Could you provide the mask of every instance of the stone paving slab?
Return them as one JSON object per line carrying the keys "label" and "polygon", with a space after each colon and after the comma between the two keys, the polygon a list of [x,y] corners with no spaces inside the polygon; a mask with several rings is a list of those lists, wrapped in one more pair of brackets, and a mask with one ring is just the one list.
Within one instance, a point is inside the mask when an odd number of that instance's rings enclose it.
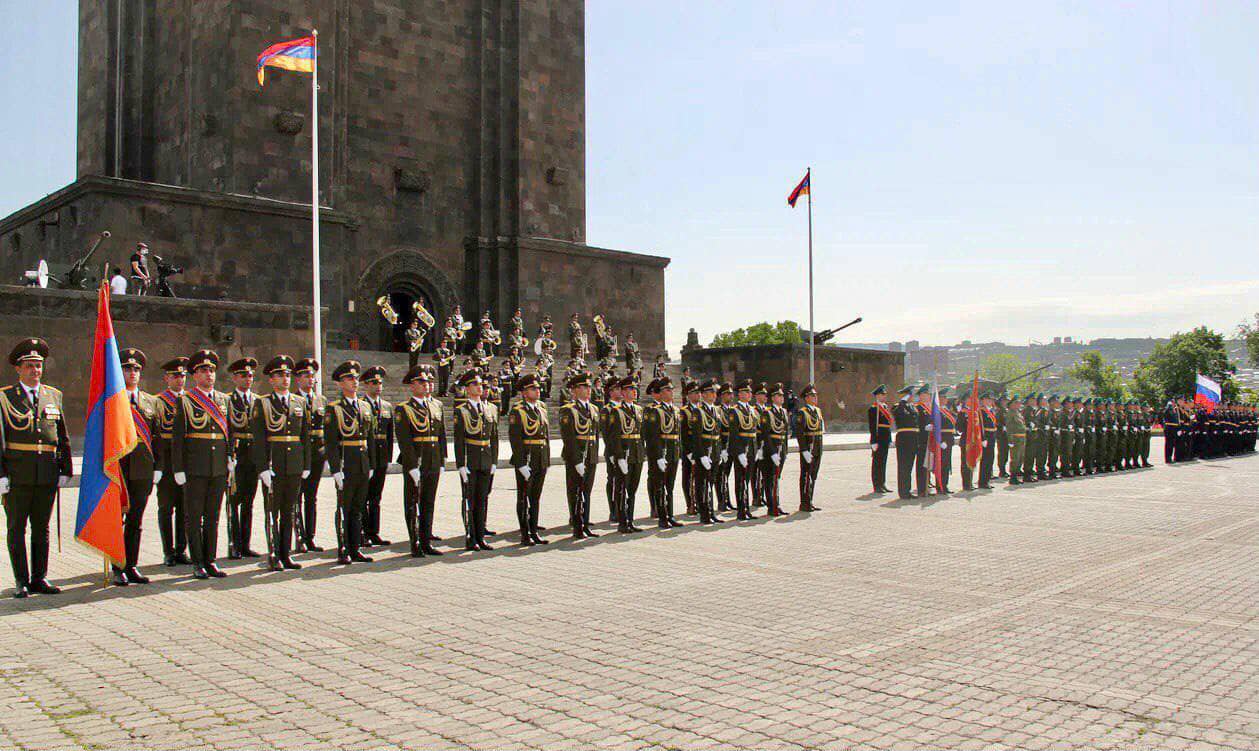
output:
{"label": "stone paving slab", "polygon": [[[1251,456],[906,502],[868,494],[866,453],[828,452],[818,487],[818,514],[573,542],[557,527],[547,547],[522,550],[503,534],[491,553],[453,552],[461,542],[455,474],[442,479],[437,526],[449,555],[415,561],[396,543],[371,564],[335,567],[329,554],[304,556],[300,573],[266,573],[254,562],[227,562],[225,581],[195,582],[186,570],[145,565],[154,585],[101,589],[99,563],[73,542],[53,557],[52,578],[68,590],[59,596],[0,600],[0,748],[564,748],[1252,748],[1259,745],[1259,521],[1255,494],[1259,457]],[[502,472],[491,496],[491,527],[506,533],[515,525],[511,475]],[[547,477],[543,523],[558,527],[565,521],[561,471]],[[387,479],[385,537],[402,541],[400,477]],[[332,485],[324,481],[319,539],[331,543]],[[786,507],[796,507],[796,460],[783,476]],[[142,561],[160,558],[155,524],[149,520]],[[73,513],[72,493],[63,500],[66,530]]]}

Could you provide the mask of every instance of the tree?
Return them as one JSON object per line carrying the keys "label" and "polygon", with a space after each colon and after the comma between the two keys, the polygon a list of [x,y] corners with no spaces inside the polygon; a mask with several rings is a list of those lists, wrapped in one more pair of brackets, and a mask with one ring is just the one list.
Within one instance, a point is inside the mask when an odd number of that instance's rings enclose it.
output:
{"label": "tree", "polygon": [[795,321],[781,321],[776,324],[764,322],[716,335],[712,341],[711,347],[728,347],[783,344],[799,344],[803,342],[799,326]]}
{"label": "tree", "polygon": [[1139,398],[1150,403],[1160,404],[1173,397],[1184,396],[1192,397],[1195,391],[1196,375],[1200,373],[1222,384],[1224,400],[1233,400],[1238,392],[1238,386],[1231,378],[1236,369],[1228,357],[1223,336],[1204,326],[1188,332],[1176,333],[1168,342],[1156,345],[1150,356],[1142,360],[1134,374],[1134,390]]}
{"label": "tree", "polygon": [[[1044,364],[1033,361],[1025,361],[1012,354],[993,354],[984,359],[980,366],[980,373],[983,378],[1004,383],[1042,366]],[[1011,388],[1024,391],[1035,390],[1043,383],[1044,370],[1011,383]]]}
{"label": "tree", "polygon": [[1099,352],[1089,351],[1083,353],[1078,363],[1070,367],[1067,371],[1068,376],[1089,386],[1092,395],[1100,398],[1119,399],[1128,398],[1128,392],[1123,380],[1116,368],[1105,360]]}
{"label": "tree", "polygon": [[1254,366],[1259,366],[1259,313],[1256,313],[1253,321],[1243,321],[1238,327],[1238,335],[1245,341],[1249,363]]}

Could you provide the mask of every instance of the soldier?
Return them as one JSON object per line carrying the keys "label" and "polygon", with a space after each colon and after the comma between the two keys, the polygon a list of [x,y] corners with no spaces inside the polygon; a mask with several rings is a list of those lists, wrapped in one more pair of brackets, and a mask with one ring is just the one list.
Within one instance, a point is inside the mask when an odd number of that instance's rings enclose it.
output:
{"label": "soldier", "polygon": [[659,379],[666,377],[666,363],[664,352],[658,353],[653,368],[653,379]]}
{"label": "soldier", "polygon": [[1046,421],[1048,433],[1045,449],[1045,474],[1047,479],[1058,479],[1058,464],[1061,447],[1061,430],[1062,414],[1060,397],[1056,394],[1051,394],[1048,399],[1048,412],[1046,416]]}
{"label": "soldier", "polygon": [[814,384],[807,384],[800,394],[804,403],[793,415],[793,431],[798,443],[801,461],[800,478],[800,511],[809,512],[821,510],[813,502],[814,493],[824,447],[825,421],[818,404],[818,394]]}
{"label": "soldier", "polygon": [[[437,395],[443,397],[447,395],[449,381],[452,364],[455,358],[452,341],[446,337],[434,353],[434,360],[437,370]],[[414,370],[414,366],[409,371]]]}
{"label": "soldier", "polygon": [[995,414],[998,424],[996,463],[996,467],[999,478],[1007,478],[1007,470],[1009,450],[1009,441],[1006,432],[1006,414],[1008,407],[1008,397],[1003,393],[997,398]]}
{"label": "soldier", "polygon": [[172,458],[171,444],[176,407],[184,392],[187,375],[188,357],[176,357],[162,365],[165,388],[157,397],[159,402],[158,431],[154,441],[156,463],[154,482],[157,489],[158,511],[158,528],[163,548],[164,564],[168,567],[190,564],[192,560],[186,555],[187,547],[183,498],[183,489],[175,483],[171,462]]}
{"label": "soldier", "polygon": [[150,580],[138,571],[138,559],[143,517],[156,475],[155,467],[154,438],[160,431],[161,402],[156,397],[141,390],[139,385],[143,369],[147,363],[146,355],[139,349],[126,348],[119,352],[124,382],[138,439],[136,448],[121,459],[120,465],[127,493],[128,505],[124,515],[124,536],[125,560],[122,566],[112,565],[114,585],[147,584]]}
{"label": "soldier", "polygon": [[172,466],[176,483],[184,489],[186,531],[194,569],[193,576],[198,579],[221,578],[227,576],[215,563],[218,535],[218,523],[223,499],[236,465],[232,435],[227,415],[229,408],[229,396],[214,389],[219,358],[213,351],[202,349],[188,359],[194,385],[179,400],[173,426],[172,447]]}
{"label": "soldier", "polygon": [[1050,479],[1048,471],[1048,460],[1051,451],[1056,442],[1056,434],[1053,429],[1052,414],[1048,396],[1042,393],[1038,394],[1036,415],[1037,431],[1039,438],[1035,460],[1035,468],[1037,479],[1042,481]]}
{"label": "soldier", "polygon": [[610,463],[610,471],[619,472],[616,490],[618,494],[617,505],[618,533],[631,533],[643,531],[633,523],[636,493],[640,481],[645,453],[642,436],[642,409],[637,403],[637,385],[629,375],[619,381],[622,400],[611,412],[608,422],[609,427],[605,444]]}
{"label": "soldier", "polygon": [[[955,427],[959,449],[959,465],[963,486],[963,492],[974,490],[974,467],[970,466],[967,460],[969,441],[969,427],[971,420],[971,415],[968,406],[964,406],[956,412]],[[959,393],[959,398],[964,405],[968,405],[970,388],[968,386],[965,391]]]}
{"label": "soldier", "polygon": [[708,476],[715,468],[720,449],[721,435],[715,407],[716,385],[712,380],[707,380],[697,387],[702,399],[699,403],[691,405],[683,425],[683,448],[690,456],[692,464],[692,496],[702,524],[710,524],[722,522],[714,512],[710,491],[711,483]]}
{"label": "soldier", "polygon": [[[49,522],[59,488],[67,486],[73,474],[71,447],[62,411],[62,392],[42,383],[43,367],[49,352],[48,344],[40,338],[30,338],[18,343],[10,353],[9,362],[16,370],[19,383],[0,389],[0,494],[6,514],[8,551],[15,580],[14,598],[26,598],[30,593],[56,594],[61,590],[47,581],[49,549]],[[30,526],[29,565],[26,538]]]}
{"label": "soldier", "polygon": [[518,375],[510,360],[506,360],[501,364],[498,376],[498,388],[500,411],[503,413],[508,413],[516,379]]}
{"label": "soldier", "polygon": [[521,399],[511,410],[508,417],[509,441],[512,450],[511,465],[515,468],[516,480],[517,516],[520,528],[520,544],[525,547],[549,543],[539,535],[540,503],[545,477],[550,461],[549,419],[545,405],[540,402],[540,389],[535,375],[524,375],[514,384],[515,390],[521,394]]}
{"label": "soldier", "polygon": [[681,450],[680,437],[680,413],[673,404],[673,386],[670,379],[663,377],[654,379],[647,385],[647,392],[653,401],[643,410],[643,433],[648,471],[648,488],[650,500],[655,510],[654,515],[660,529],[683,526],[673,515],[673,492]]}
{"label": "soldier", "polygon": [[324,418],[328,399],[316,389],[320,363],[312,358],[302,358],[295,363],[294,372],[298,387],[298,396],[304,399],[310,419],[310,473],[302,481],[301,494],[302,502],[295,519],[295,536],[294,540],[296,551],[321,552],[325,549],[315,543],[315,536],[317,517],[317,498],[318,488],[326,463]]}
{"label": "soldier", "polygon": [[1152,436],[1152,429],[1155,419],[1154,410],[1152,406],[1143,402],[1140,404],[1143,429],[1140,448],[1140,460],[1142,468],[1148,468],[1153,466],[1149,460]]}
{"label": "soldier", "polygon": [[991,481],[993,474],[996,447],[997,427],[996,415],[994,411],[995,403],[995,395],[990,392],[982,394],[982,404],[980,412],[982,422],[983,438],[983,450],[981,456],[979,479],[979,487],[983,489],[992,489]]}
{"label": "soldier", "polygon": [[291,548],[295,512],[300,512],[302,481],[310,475],[313,448],[310,433],[313,418],[306,400],[290,393],[294,360],[286,354],[271,359],[263,369],[272,387],[271,395],[254,399],[248,423],[252,436],[252,460],[263,488],[265,532],[268,549],[268,566],[272,571],[301,569],[301,565],[291,559]]}
{"label": "soldier", "polygon": [[919,434],[914,461],[917,493],[919,497],[925,497],[929,495],[929,474],[926,464],[926,456],[929,440],[929,427],[932,423],[930,403],[930,385],[924,383],[916,390],[915,416],[919,430]]}
{"label": "soldier", "polygon": [[370,477],[376,462],[376,437],[375,414],[369,402],[358,395],[361,366],[357,360],[348,360],[335,368],[331,376],[340,389],[340,396],[329,401],[325,409],[324,421],[327,459],[337,492],[338,565],[348,565],[355,562],[371,562],[372,558],[362,553],[363,521]]}
{"label": "soldier", "polygon": [[894,445],[897,457],[898,495],[899,499],[908,499],[913,497],[912,485],[920,435],[918,412],[915,405],[909,403],[914,389],[909,385],[899,390],[900,399],[892,411],[895,430]]}
{"label": "soldier", "polygon": [[404,517],[407,522],[411,557],[436,556],[443,555],[433,545],[434,537],[432,531],[434,518],[436,493],[447,455],[446,431],[441,402],[432,396],[433,378],[426,367],[416,366],[408,371],[401,381],[409,388],[412,397],[394,408],[393,426],[399,449],[398,460],[404,472]]}
{"label": "soldier", "polygon": [[1075,435],[1076,423],[1074,403],[1074,397],[1065,397],[1062,401],[1062,416],[1059,428],[1060,432],[1059,464],[1058,469],[1061,477],[1070,477],[1075,475],[1074,463],[1075,449]]}
{"label": "soldier", "polygon": [[371,409],[374,426],[375,452],[366,494],[362,536],[363,547],[388,546],[391,542],[380,537],[381,515],[381,503],[388,467],[393,458],[394,446],[394,405],[381,397],[384,380],[387,376],[386,368],[379,366],[372,366],[363,371],[360,381]]}
{"label": "soldier", "polygon": [[717,468],[711,475],[714,481],[714,489],[718,512],[734,510],[730,500],[730,477],[734,460],[729,449],[731,439],[733,415],[731,413],[735,400],[733,384],[722,382],[718,388],[718,403],[716,411],[720,422],[722,439]]}
{"label": "soldier", "polygon": [[887,395],[886,385],[880,384],[871,393],[875,401],[868,409],[869,440],[871,452],[871,479],[873,492],[877,494],[891,492],[886,486],[886,471],[889,448],[892,443],[892,437],[895,426],[891,409],[886,404]]}
{"label": "soldier", "polygon": [[404,333],[405,340],[407,345],[409,368],[413,368],[417,365],[421,352],[424,337],[427,332],[421,330],[419,318],[413,318]]}
{"label": "soldier", "polygon": [[465,527],[465,550],[492,550],[485,540],[489,493],[498,458],[498,411],[494,405],[482,399],[485,385],[479,373],[473,369],[462,377],[460,383],[467,400],[454,411],[454,440],[455,462],[461,477],[463,489],[463,512]]}
{"label": "soldier", "polygon": [[235,361],[227,368],[235,387],[229,398],[229,424],[236,466],[228,492],[227,519],[228,558],[235,560],[245,557],[256,558],[260,555],[250,548],[253,506],[258,484],[258,471],[253,461],[252,438],[249,422],[256,396],[251,390],[258,364],[256,358],[246,357]]}
{"label": "soldier", "polygon": [[756,449],[761,426],[761,418],[756,409],[750,402],[753,387],[750,379],[739,383],[736,388],[737,403],[728,410],[729,440],[726,449],[733,465],[735,496],[737,507],[738,519],[751,518],[751,478],[757,470]]}
{"label": "soldier", "polygon": [[570,350],[570,357],[573,359],[584,359],[586,352],[586,339],[579,321],[577,313],[572,313],[570,317],[569,326]]}
{"label": "soldier", "polygon": [[[788,447],[788,432],[790,419],[784,407],[785,391],[781,383],[775,383],[770,390],[770,402],[763,411],[758,436],[763,456],[760,469],[768,516],[773,517],[787,515],[781,510],[780,499],[780,479],[782,470],[785,464]],[[740,518],[746,520],[757,518],[749,511]]]}
{"label": "soldier", "polygon": [[1005,435],[1009,445],[1008,459],[1010,468],[1009,482],[1012,486],[1022,484],[1021,476],[1027,442],[1027,432],[1023,414],[1021,397],[1016,394],[1011,394],[1008,399],[1005,411]]}
{"label": "soldier", "polygon": [[[697,513],[695,502],[692,473],[693,469],[689,452],[684,441],[680,462],[681,468],[681,481],[687,514],[692,515]],[[700,394],[694,382],[684,383],[682,389],[684,404],[679,411],[684,433],[689,419],[694,418],[699,419],[691,413],[700,406]]]}
{"label": "soldier", "polygon": [[570,376],[566,381],[566,386],[573,398],[561,408],[560,417],[561,436],[563,445],[562,454],[566,470],[566,491],[569,510],[569,522],[574,540],[598,536],[589,527],[589,508],[598,461],[598,441],[601,419],[597,408],[590,403],[592,384],[588,373],[581,372]]}
{"label": "soldier", "polygon": [[621,395],[620,379],[608,376],[601,379],[605,401],[600,408],[601,419],[600,432],[604,448],[605,478],[605,493],[609,511],[609,521],[621,525],[619,501],[619,484],[624,479],[614,465],[614,458],[610,448],[613,441],[611,433],[616,428],[616,418],[614,413],[619,406]]}
{"label": "soldier", "polygon": [[642,370],[643,364],[640,352],[639,347],[632,333],[628,333],[625,348],[625,359],[627,372],[633,374]]}
{"label": "soldier", "polygon": [[950,387],[941,387],[938,392],[941,402],[939,409],[941,418],[941,436],[940,440],[942,485],[937,491],[946,494],[950,492],[949,487],[952,465],[952,450],[957,434],[957,414],[944,403],[944,395]]}
{"label": "soldier", "polygon": [[553,379],[554,357],[548,352],[545,351],[539,355],[535,363],[535,374],[538,380],[540,388],[540,397],[541,401],[545,402],[549,401],[552,389]]}

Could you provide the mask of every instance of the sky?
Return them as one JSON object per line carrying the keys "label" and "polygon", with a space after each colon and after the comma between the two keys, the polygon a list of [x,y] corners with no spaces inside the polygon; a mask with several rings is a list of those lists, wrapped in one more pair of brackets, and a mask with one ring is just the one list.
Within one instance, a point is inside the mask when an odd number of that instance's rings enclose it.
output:
{"label": "sky", "polygon": [[[787,208],[786,197],[810,165],[813,171],[815,321],[820,330],[863,316],[865,322],[842,333],[836,343],[918,339],[924,344],[1001,340],[1012,344],[1055,337],[1162,336],[1203,324],[1228,332],[1259,309],[1259,63],[1259,6],[1252,2],[880,2],[587,0],[587,240],[592,245],[666,256],[666,343],[675,353],[693,326],[705,344],[717,333],[763,320],[807,320],[807,210]],[[0,120],[0,216],[68,183],[74,174],[75,1],[0,0],[0,101],[21,103]],[[65,49],[67,54],[33,56],[34,49]]]}

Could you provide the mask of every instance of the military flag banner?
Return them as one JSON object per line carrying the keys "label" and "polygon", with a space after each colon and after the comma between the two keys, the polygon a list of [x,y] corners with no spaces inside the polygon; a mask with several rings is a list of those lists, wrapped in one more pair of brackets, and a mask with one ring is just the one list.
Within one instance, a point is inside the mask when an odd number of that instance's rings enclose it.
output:
{"label": "military flag banner", "polygon": [[976,371],[966,404],[967,416],[966,444],[965,461],[967,467],[973,470],[978,465],[982,455],[984,438],[979,391],[979,375]]}
{"label": "military flag banner", "polygon": [[928,452],[927,456],[928,468],[934,473],[937,488],[942,490],[945,486],[943,470],[942,437],[942,410],[939,398],[938,386],[933,379],[930,416],[931,422],[928,444]]}
{"label": "military flag banner", "polygon": [[1204,375],[1197,373],[1194,402],[1203,407],[1209,412],[1214,410],[1222,398],[1222,389],[1219,383]]}

